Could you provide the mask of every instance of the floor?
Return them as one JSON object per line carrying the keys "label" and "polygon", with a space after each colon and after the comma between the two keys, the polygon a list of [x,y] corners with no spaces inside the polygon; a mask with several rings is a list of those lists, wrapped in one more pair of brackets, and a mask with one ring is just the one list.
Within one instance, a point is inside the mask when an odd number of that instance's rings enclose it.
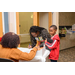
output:
{"label": "floor", "polygon": [[[75,62],[75,47],[67,49],[64,50],[61,50],[59,53],[59,58],[58,62]],[[46,62],[50,62],[50,61],[47,56]]]}
{"label": "floor", "polygon": [[64,50],[61,50],[59,53],[59,58],[58,62],[75,62],[75,47],[67,49]]}

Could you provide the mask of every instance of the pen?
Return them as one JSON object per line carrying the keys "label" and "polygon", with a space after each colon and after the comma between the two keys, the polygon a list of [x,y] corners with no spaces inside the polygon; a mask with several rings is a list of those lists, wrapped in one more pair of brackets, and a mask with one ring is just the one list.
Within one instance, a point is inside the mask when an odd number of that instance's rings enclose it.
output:
{"label": "pen", "polygon": [[30,47],[30,44],[29,45]]}

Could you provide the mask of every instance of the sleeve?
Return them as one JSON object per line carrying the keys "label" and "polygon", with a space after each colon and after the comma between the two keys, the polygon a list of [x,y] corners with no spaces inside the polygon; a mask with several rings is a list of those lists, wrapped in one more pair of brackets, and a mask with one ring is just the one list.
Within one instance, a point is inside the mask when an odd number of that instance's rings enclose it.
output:
{"label": "sleeve", "polygon": [[32,40],[31,43],[32,43],[31,47],[32,45],[32,49],[36,44],[36,40]]}
{"label": "sleeve", "polygon": [[32,48],[34,49],[29,52],[31,53],[28,53],[24,52],[26,53],[22,52],[20,56],[20,60],[27,60],[27,61],[31,60],[35,57],[37,49],[36,48]]}
{"label": "sleeve", "polygon": [[32,46],[31,44],[32,48],[35,47],[36,43],[37,43],[34,37],[31,36],[31,40]]}
{"label": "sleeve", "polygon": [[24,60],[28,61],[33,59],[34,58],[36,54],[37,48],[32,48],[34,49],[30,51],[30,53],[23,52],[17,49],[18,50],[14,50],[10,56],[11,59],[20,60]]}
{"label": "sleeve", "polygon": [[39,45],[41,47],[43,47],[44,46],[44,42]]}
{"label": "sleeve", "polygon": [[52,50],[45,45],[45,48],[50,51]]}
{"label": "sleeve", "polygon": [[57,40],[54,40],[53,43],[45,42],[45,45],[50,49],[58,48],[57,47]]}

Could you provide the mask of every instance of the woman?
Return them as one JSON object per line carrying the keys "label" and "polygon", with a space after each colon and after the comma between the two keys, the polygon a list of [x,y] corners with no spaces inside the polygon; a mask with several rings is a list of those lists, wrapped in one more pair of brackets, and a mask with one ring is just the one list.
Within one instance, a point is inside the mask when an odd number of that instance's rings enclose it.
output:
{"label": "woman", "polygon": [[38,48],[36,45],[30,52],[30,53],[23,52],[18,49],[17,48],[20,43],[20,40],[18,35],[14,33],[10,32],[6,33],[2,38],[0,48],[0,58],[3,58],[10,59],[17,62],[17,61],[22,60],[27,60],[25,61],[31,60],[35,57],[36,53],[36,52],[38,49]]}
{"label": "woman", "polygon": [[[47,37],[48,38],[50,39],[51,37],[47,30],[44,28],[36,26],[32,26],[29,31],[30,32],[30,36],[32,45],[29,45],[28,48],[33,48],[36,44],[38,39],[40,42],[39,46],[42,47],[44,46],[44,39],[45,41]],[[41,40],[40,41],[40,39],[41,39]],[[51,41],[52,43],[52,40]]]}

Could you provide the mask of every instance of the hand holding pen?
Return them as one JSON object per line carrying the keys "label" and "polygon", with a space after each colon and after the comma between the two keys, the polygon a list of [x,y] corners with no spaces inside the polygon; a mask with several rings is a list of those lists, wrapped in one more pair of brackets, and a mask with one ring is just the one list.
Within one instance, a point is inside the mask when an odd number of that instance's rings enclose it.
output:
{"label": "hand holding pen", "polygon": [[29,49],[33,47],[29,44],[28,47]]}

